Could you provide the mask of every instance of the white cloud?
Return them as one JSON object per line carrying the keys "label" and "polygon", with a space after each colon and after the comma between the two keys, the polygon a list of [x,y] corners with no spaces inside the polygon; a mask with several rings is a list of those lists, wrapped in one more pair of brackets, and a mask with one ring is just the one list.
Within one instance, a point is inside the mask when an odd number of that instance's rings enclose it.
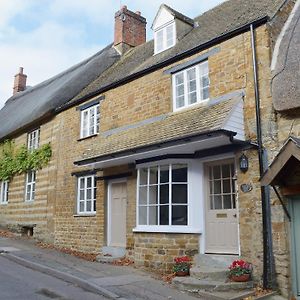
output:
{"label": "white cloud", "polygon": [[[0,0],[0,65],[1,69],[0,76],[0,108],[12,94],[13,78],[19,67],[23,66],[25,72],[28,76],[28,85],[34,85],[52,76],[77,63],[100,50],[104,46],[112,41],[113,35],[114,14],[122,4],[126,4],[130,10],[139,11],[147,18],[149,32],[148,37],[152,36],[149,29],[159,6],[163,2],[191,17],[195,17],[209,8],[223,1],[219,0],[204,1],[194,0],[163,0],[142,1],[132,0],[124,1],[115,0],[109,1],[103,0]],[[29,20],[29,26],[25,20]]]}

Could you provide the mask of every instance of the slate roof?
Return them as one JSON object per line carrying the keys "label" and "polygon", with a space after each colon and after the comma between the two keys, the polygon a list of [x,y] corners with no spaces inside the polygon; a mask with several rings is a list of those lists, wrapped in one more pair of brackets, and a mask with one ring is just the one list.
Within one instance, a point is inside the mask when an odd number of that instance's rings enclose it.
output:
{"label": "slate roof", "polygon": [[276,62],[274,67],[272,85],[272,92],[274,107],[277,111],[281,111],[300,108],[300,56],[299,52],[300,46],[300,1],[298,1],[279,37],[274,54],[274,58]]}
{"label": "slate roof", "polygon": [[0,118],[1,122],[0,129],[0,140],[35,121],[53,113],[55,109],[70,100],[75,96],[85,87],[120,58],[120,54],[110,45],[91,57],[61,73],[33,87],[27,89],[23,92],[18,93],[7,100],[6,104],[0,111]]}
{"label": "slate roof", "polygon": [[192,136],[198,134],[210,133],[225,129],[225,124],[230,116],[233,109],[240,100],[241,102],[241,96],[235,96],[228,100],[219,102],[209,105],[198,106],[193,109],[189,109],[178,113],[171,113],[161,120],[148,124],[144,124],[106,136],[105,132],[101,132],[99,135],[99,139],[94,144],[93,149],[83,155],[85,159],[113,154],[128,150],[133,150],[140,147],[154,145],[163,142],[171,141],[179,137],[182,138]]}
{"label": "slate roof", "polygon": [[[267,16],[272,17],[286,0],[229,0],[194,19],[199,25],[199,27],[194,28],[172,48],[157,55],[153,56],[153,51],[154,45],[153,40],[132,49],[121,58],[116,51],[110,45],[90,58],[58,75],[10,98],[0,112],[0,118],[1,122],[0,131],[0,140],[46,116],[54,113],[67,106],[72,105],[79,100],[90,95],[103,90],[118,81],[126,79],[129,76],[156,66],[169,59],[241,27],[254,21]],[[173,10],[176,15],[181,14]]]}
{"label": "slate roof", "polygon": [[266,17],[272,18],[283,4],[285,0],[230,0],[223,3],[195,18],[194,21],[198,22],[199,26],[194,28],[172,48],[153,56],[154,44],[153,40],[142,45],[132,49],[116,64],[92,83],[70,102],[75,102],[80,99],[96,92],[104,90],[108,86],[131,75],[135,74],[154,66],[191,49],[232,31],[261,18]]}

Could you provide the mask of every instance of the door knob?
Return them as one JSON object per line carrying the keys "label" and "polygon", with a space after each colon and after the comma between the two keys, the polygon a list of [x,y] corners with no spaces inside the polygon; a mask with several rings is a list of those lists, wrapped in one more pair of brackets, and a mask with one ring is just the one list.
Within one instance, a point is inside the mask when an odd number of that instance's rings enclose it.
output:
{"label": "door knob", "polygon": [[233,217],[236,218],[237,216],[237,214],[234,214]]}

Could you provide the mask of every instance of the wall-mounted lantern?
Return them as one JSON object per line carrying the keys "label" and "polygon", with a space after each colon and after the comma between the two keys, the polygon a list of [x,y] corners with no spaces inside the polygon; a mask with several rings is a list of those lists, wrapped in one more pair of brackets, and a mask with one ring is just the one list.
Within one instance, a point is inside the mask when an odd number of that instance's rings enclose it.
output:
{"label": "wall-mounted lantern", "polygon": [[247,156],[244,154],[243,153],[239,160],[239,165],[240,169],[243,173],[247,172],[247,171],[249,167],[249,162]]}

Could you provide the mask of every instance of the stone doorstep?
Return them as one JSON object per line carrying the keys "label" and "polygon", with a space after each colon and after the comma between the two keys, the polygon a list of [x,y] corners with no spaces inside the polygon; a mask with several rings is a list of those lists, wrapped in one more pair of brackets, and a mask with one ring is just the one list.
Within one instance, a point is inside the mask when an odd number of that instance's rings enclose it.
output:
{"label": "stone doorstep", "polygon": [[190,276],[198,279],[218,281],[225,281],[228,276],[228,269],[224,268],[213,267],[201,266],[195,266],[197,267],[192,267],[190,270]]}
{"label": "stone doorstep", "polygon": [[112,247],[106,246],[101,248],[101,254],[96,257],[96,261],[104,263],[112,263],[115,261],[122,259],[126,256],[126,249],[121,247]]}
{"label": "stone doorstep", "polygon": [[191,277],[175,277],[172,282],[173,285],[181,290],[203,290],[211,292],[223,292],[230,291],[234,292],[251,289],[255,286],[254,285],[252,281],[246,282],[227,282],[221,281],[205,280],[201,280]]}
{"label": "stone doorstep", "polygon": [[212,266],[216,268],[219,268],[228,270],[228,268],[233,261],[239,259],[239,256],[235,255],[226,255],[208,254],[198,254],[195,258],[195,262],[196,266],[200,266],[202,267],[206,266],[211,268]]}

